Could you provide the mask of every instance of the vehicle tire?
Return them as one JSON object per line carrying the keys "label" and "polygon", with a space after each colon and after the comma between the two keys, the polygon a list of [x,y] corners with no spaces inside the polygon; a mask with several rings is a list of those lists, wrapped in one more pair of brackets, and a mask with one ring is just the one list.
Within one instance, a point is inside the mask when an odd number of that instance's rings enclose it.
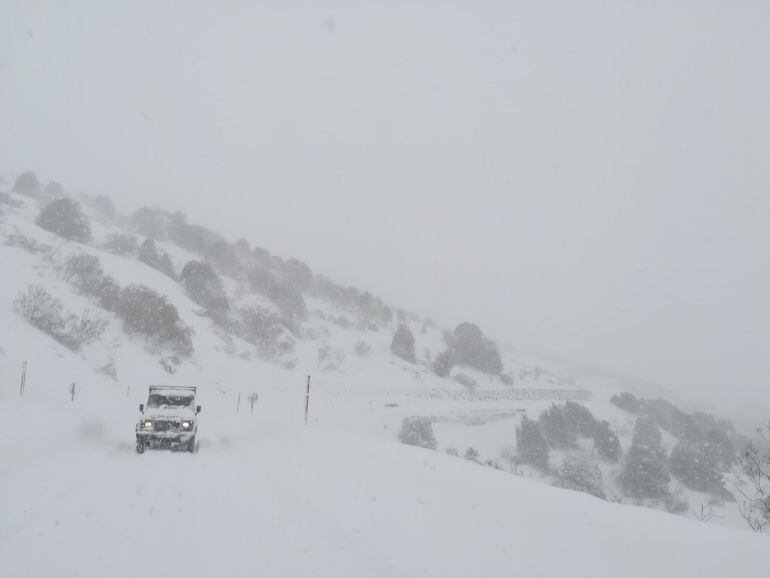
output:
{"label": "vehicle tire", "polygon": [[187,446],[187,451],[192,454],[195,450],[195,437],[194,437],[188,441]]}
{"label": "vehicle tire", "polygon": [[136,449],[136,453],[140,454],[144,453],[145,449],[144,444],[141,442],[137,442]]}

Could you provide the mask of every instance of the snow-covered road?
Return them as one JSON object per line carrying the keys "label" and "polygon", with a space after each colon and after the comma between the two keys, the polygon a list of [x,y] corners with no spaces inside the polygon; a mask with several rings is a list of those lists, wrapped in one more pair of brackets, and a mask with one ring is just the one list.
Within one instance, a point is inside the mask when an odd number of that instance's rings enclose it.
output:
{"label": "snow-covered road", "polygon": [[129,434],[121,439],[122,430],[75,413],[62,416],[1,400],[0,416],[7,425],[46,423],[48,431],[61,432],[52,438],[5,440],[0,447],[0,575],[15,578],[131,576],[260,577],[471,576],[660,576],[683,577],[766,576],[767,537],[706,525],[654,511],[606,503],[586,495],[554,489],[446,455],[363,436],[358,437],[313,423],[306,427],[263,418],[234,420],[214,413],[202,429],[199,452],[192,454],[155,451],[135,455]]}

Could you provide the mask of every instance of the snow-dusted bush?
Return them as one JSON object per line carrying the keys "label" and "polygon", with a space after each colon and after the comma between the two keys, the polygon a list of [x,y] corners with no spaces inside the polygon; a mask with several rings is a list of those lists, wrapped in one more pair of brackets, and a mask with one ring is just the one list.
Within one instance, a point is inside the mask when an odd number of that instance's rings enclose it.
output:
{"label": "snow-dusted bush", "polygon": [[217,270],[223,274],[238,278],[242,276],[243,272],[243,268],[234,246],[226,241],[223,237],[213,243],[204,253],[206,261],[213,265]]}
{"label": "snow-dusted bush", "polygon": [[238,310],[236,317],[239,321],[239,331],[244,340],[256,346],[257,350],[262,357],[268,359],[274,359],[292,352],[294,348],[294,341],[285,326],[283,318],[272,310],[262,307],[247,307]]}
{"label": "snow-dusted bush", "polygon": [[636,422],[632,443],[619,478],[620,483],[627,495],[637,498],[666,498],[669,494],[670,475],[665,452],[661,444],[662,437],[659,428],[649,417],[639,417]]}
{"label": "snow-dusted bush", "polygon": [[134,256],[138,254],[139,246],[137,239],[133,235],[127,234],[112,234],[107,239],[103,245],[102,248],[116,255],[129,255]]}
{"label": "snow-dusted bush", "polygon": [[158,250],[154,240],[148,238],[142,244],[138,253],[138,259],[142,262],[176,280],[176,275],[171,257],[165,252]]}
{"label": "snow-dusted bush", "polygon": [[405,360],[413,363],[416,361],[415,350],[415,339],[413,334],[407,325],[402,323],[398,327],[393,337],[390,348],[391,352],[398,357]]}
{"label": "snow-dusted bush", "polygon": [[516,429],[516,442],[517,456],[522,463],[526,463],[543,470],[547,470],[549,465],[549,451],[548,444],[536,420],[531,420],[525,414],[522,418],[521,423]]}
{"label": "snow-dusted bush", "polygon": [[39,285],[30,285],[25,292],[21,293],[14,302],[14,307],[28,322],[44,332],[60,340],[57,336],[64,324],[64,308],[62,302],[53,296],[43,287]]}
{"label": "snow-dusted bush", "polygon": [[205,227],[188,223],[186,215],[181,212],[174,212],[170,217],[168,224],[168,235],[171,240],[179,246],[190,251],[206,256],[215,244],[220,241],[224,240],[222,235]]}
{"label": "snow-dusted bush", "polygon": [[116,218],[117,212],[116,208],[111,198],[106,195],[97,195],[95,196],[90,196],[86,197],[86,203],[98,213],[102,217],[108,220],[112,220]]}
{"label": "snow-dusted bush", "polygon": [[77,201],[65,198],[51,201],[44,206],[36,220],[36,224],[42,228],[67,239],[85,243],[91,240],[91,231],[90,224]]}
{"label": "snow-dusted bush", "polygon": [[75,316],[69,316],[68,333],[73,342],[78,348],[84,344],[97,340],[104,332],[108,325],[108,321],[98,313],[90,309],[85,309],[79,318]]}
{"label": "snow-dusted bush", "polygon": [[146,237],[158,240],[165,240],[168,236],[168,228],[171,217],[169,213],[155,208],[142,207],[133,213],[130,218],[130,224],[135,231]]}
{"label": "snow-dusted bush", "polygon": [[183,268],[180,279],[188,294],[195,302],[203,306],[213,317],[221,317],[229,308],[229,303],[222,280],[211,265],[205,262],[197,261],[190,261]]}
{"label": "snow-dusted bush", "polygon": [[6,240],[6,244],[10,246],[18,246],[33,254],[42,253],[51,249],[50,245],[43,244],[33,239],[21,234],[12,234],[7,236]]}
{"label": "snow-dusted bush", "polygon": [[[284,317],[296,323],[305,319],[307,312],[306,304],[302,295],[297,289],[275,275],[265,267],[256,266],[249,273],[248,278],[250,286],[255,292],[265,296],[277,305]],[[292,331],[297,331],[295,326]]]}
{"label": "snow-dusted bush", "polygon": [[303,262],[295,258],[290,258],[283,263],[281,270],[288,283],[304,291],[311,287],[314,279],[313,273],[309,266]]}
{"label": "snow-dusted bush", "polygon": [[481,461],[480,457],[480,453],[477,449],[472,447],[467,447],[464,455],[464,459],[478,463]]}
{"label": "snow-dusted bush", "polygon": [[337,348],[326,345],[318,349],[317,360],[317,368],[322,371],[336,371],[340,369],[346,360],[345,350],[342,348]]}
{"label": "snow-dusted bush", "polygon": [[53,199],[63,197],[65,193],[62,185],[58,181],[50,180],[44,190],[44,196],[50,199]]}
{"label": "snow-dusted bush", "polygon": [[453,366],[454,362],[452,351],[448,349],[437,356],[432,364],[432,368],[435,374],[440,377],[448,377]]}
{"label": "snow-dusted bush", "polygon": [[91,310],[84,311],[81,317],[75,315],[66,311],[60,300],[54,297],[43,287],[39,285],[30,285],[27,290],[19,295],[14,303],[15,309],[31,324],[55,339],[64,346],[74,351],[78,351],[83,345],[100,337],[108,325],[107,321]]}
{"label": "snow-dusted bush", "polygon": [[635,415],[641,411],[641,402],[632,394],[624,391],[623,393],[614,395],[610,398],[611,403],[623,410]]}
{"label": "snow-dusted bush", "polygon": [[105,274],[100,261],[98,257],[84,253],[80,253],[69,257],[65,263],[62,275],[64,279],[72,284],[82,293],[96,299],[101,306],[110,311],[116,311],[120,298],[120,287],[113,279]]}
{"label": "snow-dusted bush", "polygon": [[366,356],[372,354],[372,349],[370,345],[363,341],[358,341],[356,344],[354,349],[356,354],[360,356]]}
{"label": "snow-dusted bush", "polygon": [[468,366],[490,374],[499,375],[504,371],[499,351],[496,344],[485,336],[477,325],[468,322],[457,325],[453,335],[449,337],[449,345],[452,350],[455,363]]}
{"label": "snow-dusted bush", "polygon": [[43,194],[40,182],[34,172],[30,171],[26,171],[18,176],[15,181],[13,186],[12,191],[22,195],[29,196],[35,198],[41,198]]}
{"label": "snow-dusted bush", "polygon": [[123,321],[126,332],[130,334],[138,334],[144,336],[148,343],[156,347],[167,348],[180,355],[187,356],[193,353],[192,335],[192,329],[183,323],[175,306],[169,302],[167,298],[159,294],[150,288],[142,285],[130,285],[121,291],[117,312]]}
{"label": "snow-dusted bush", "polygon": [[582,457],[571,456],[567,458],[559,469],[558,474],[558,479],[554,485],[564,488],[587,493],[602,499],[606,499],[603,486],[601,471],[597,465]]}
{"label": "snow-dusted bush", "polygon": [[458,373],[454,376],[454,380],[461,385],[465,386],[470,392],[476,389],[478,385],[476,381],[472,378],[466,374],[462,373]]}
{"label": "snow-dusted bush", "polygon": [[437,445],[430,418],[418,416],[414,416],[404,418],[398,435],[400,443],[431,449],[436,449]]}

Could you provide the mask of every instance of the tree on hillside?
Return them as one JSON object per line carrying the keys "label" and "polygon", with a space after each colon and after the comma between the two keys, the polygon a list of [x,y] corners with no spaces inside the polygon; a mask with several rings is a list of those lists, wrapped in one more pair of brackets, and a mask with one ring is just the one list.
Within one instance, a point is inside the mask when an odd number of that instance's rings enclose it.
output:
{"label": "tree on hillside", "polygon": [[397,329],[393,337],[390,348],[392,353],[398,357],[412,363],[416,362],[415,349],[415,339],[413,333],[406,324],[400,324]]}
{"label": "tree on hillside", "polygon": [[159,294],[150,288],[142,285],[131,285],[121,290],[120,301],[117,312],[123,321],[125,330],[130,334],[138,334],[144,336],[150,344],[159,347],[166,347],[180,355],[189,355],[193,353],[192,336],[192,329],[185,325],[180,318],[176,307],[165,297]]}
{"label": "tree on hillside", "polygon": [[59,182],[55,181],[49,181],[45,188],[44,193],[45,196],[51,199],[58,198],[64,196],[64,188]]}
{"label": "tree on hillside", "polygon": [[89,221],[82,211],[78,202],[71,199],[55,199],[43,207],[36,220],[37,225],[64,238],[84,243],[91,241],[91,230]]}
{"label": "tree on hillside", "polygon": [[547,441],[543,434],[537,421],[529,419],[525,414],[516,430],[516,441],[517,455],[521,462],[529,464],[541,470],[547,470],[549,466],[549,450]]}
{"label": "tree on hillside", "polygon": [[275,359],[293,351],[294,347],[294,340],[288,332],[280,315],[265,307],[247,307],[237,310],[235,317],[238,321],[239,331],[244,340],[256,346],[260,356],[267,359]]}
{"label": "tree on hillside", "polygon": [[619,480],[625,492],[632,497],[641,498],[666,498],[669,493],[670,476],[665,453],[661,444],[662,438],[659,428],[649,417],[639,417],[636,422],[632,442],[622,471]]}
{"label": "tree on hillside", "polygon": [[621,447],[619,439],[616,433],[611,430],[609,422],[605,421],[601,421],[596,423],[596,429],[594,435],[594,446],[599,455],[603,458],[613,463],[618,461],[621,456]]}
{"label": "tree on hillside", "polygon": [[709,493],[719,497],[726,498],[731,496],[724,486],[722,474],[719,470],[719,457],[710,447],[707,442],[706,436],[694,422],[682,434],[672,451],[669,461],[671,473],[688,487],[697,491]]}
{"label": "tree on hillside", "polygon": [[13,185],[12,191],[22,195],[29,196],[35,198],[41,198],[42,194],[42,190],[40,182],[34,172],[30,171],[26,171],[18,176]]}
{"label": "tree on hillside", "polygon": [[140,234],[146,237],[157,240],[163,240],[167,238],[170,218],[168,213],[159,209],[145,207],[141,207],[132,214],[130,218],[130,222],[133,228]]}
{"label": "tree on hillside", "polygon": [[498,375],[502,373],[503,367],[499,351],[496,344],[485,336],[477,325],[465,322],[458,325],[450,339],[450,346],[453,352],[454,359],[457,364],[465,365],[493,375]]}
{"label": "tree on hillside", "polygon": [[577,439],[577,433],[572,425],[567,420],[562,406],[552,404],[549,408],[542,413],[539,420],[540,428],[548,443],[552,447],[558,449],[567,449],[573,446]]}
{"label": "tree on hillside", "polygon": [[167,252],[158,251],[155,241],[149,237],[142,244],[139,250],[138,257],[140,261],[174,279],[176,279],[173,262]]}
{"label": "tree on hillside", "polygon": [[267,297],[277,305],[286,321],[292,321],[292,331],[296,331],[298,323],[306,318],[307,312],[306,302],[300,291],[275,275],[267,267],[254,266],[248,276],[249,284],[254,291]]}
{"label": "tree on hillside", "polygon": [[453,354],[451,349],[448,349],[437,355],[433,362],[432,367],[434,373],[440,377],[448,377],[454,364]]}
{"label": "tree on hillside", "polygon": [[243,271],[235,247],[222,238],[215,241],[209,246],[204,255],[207,262],[214,266],[220,273],[236,278],[241,278]]}
{"label": "tree on hillside", "polygon": [[197,261],[190,261],[185,265],[180,276],[181,281],[191,298],[197,303],[201,305],[214,316],[221,316],[229,309],[229,305],[223,282],[211,265],[205,262]]}

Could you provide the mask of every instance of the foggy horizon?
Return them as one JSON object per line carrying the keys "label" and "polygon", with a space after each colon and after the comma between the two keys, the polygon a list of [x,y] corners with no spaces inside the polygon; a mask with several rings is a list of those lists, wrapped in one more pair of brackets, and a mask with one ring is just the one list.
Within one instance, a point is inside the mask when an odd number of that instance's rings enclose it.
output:
{"label": "foggy horizon", "polygon": [[107,194],[128,210],[147,204],[187,212],[190,220],[308,263],[314,271],[381,296],[387,302],[451,324],[471,320],[499,341],[629,373],[691,398],[767,406],[767,376],[770,371],[770,162],[770,77],[762,72],[770,41],[765,35],[770,8],[762,3],[616,7],[593,3],[584,6],[486,3],[487,11],[428,5],[360,8],[348,3],[310,4],[295,15],[288,7],[229,2],[223,10],[148,4],[120,6],[5,3],[0,44],[0,175],[35,170],[41,178],[59,180],[67,191]]}

